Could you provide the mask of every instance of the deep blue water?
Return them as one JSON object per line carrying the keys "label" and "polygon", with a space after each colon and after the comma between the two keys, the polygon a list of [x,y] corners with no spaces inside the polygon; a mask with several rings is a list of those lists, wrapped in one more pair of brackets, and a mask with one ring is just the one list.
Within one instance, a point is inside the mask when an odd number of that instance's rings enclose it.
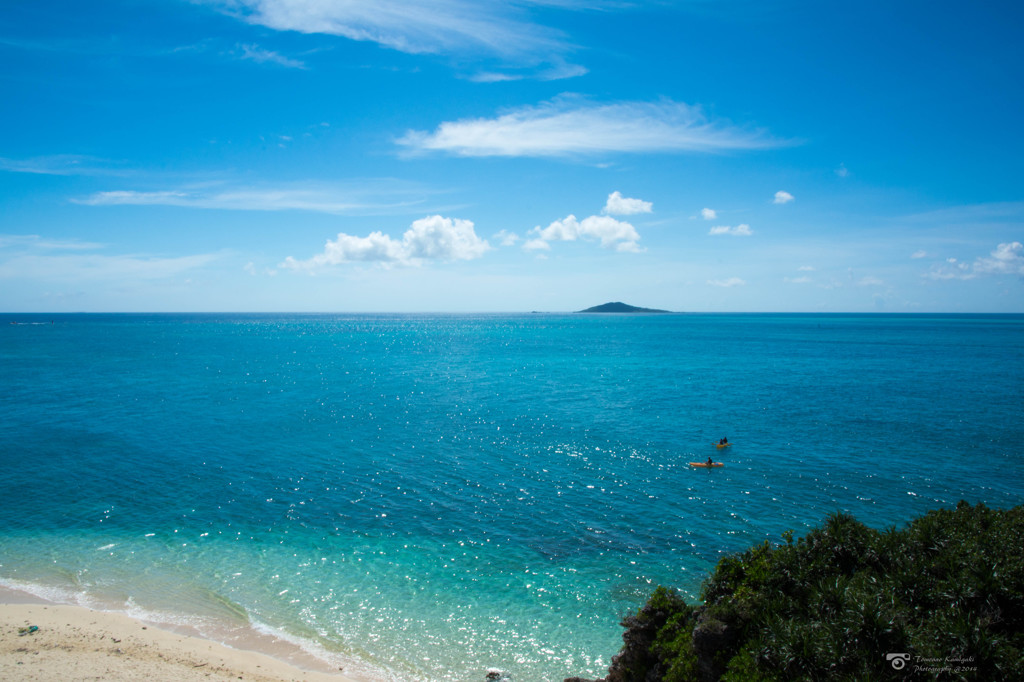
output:
{"label": "deep blue water", "polygon": [[[601,674],[620,645],[619,618],[637,608],[657,583],[676,586],[693,599],[718,558],[792,529],[801,534],[835,510],[846,510],[879,529],[963,499],[1004,508],[1024,502],[1024,315],[495,315],[0,315],[0,462],[4,493],[0,509],[0,582],[57,599],[137,612],[215,630],[217,623],[241,623],[289,637],[325,658],[358,659],[371,672],[404,680],[482,680],[487,667],[505,668],[517,682]],[[686,463],[711,457],[726,462],[720,470],[693,469]],[[719,451],[710,444],[724,435],[735,445]]]}

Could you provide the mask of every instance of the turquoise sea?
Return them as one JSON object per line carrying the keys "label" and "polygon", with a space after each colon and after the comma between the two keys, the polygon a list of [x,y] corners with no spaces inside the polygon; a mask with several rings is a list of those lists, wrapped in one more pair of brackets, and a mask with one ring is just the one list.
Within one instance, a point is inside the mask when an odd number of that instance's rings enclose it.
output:
{"label": "turquoise sea", "polygon": [[[621,643],[620,617],[638,608],[657,584],[673,585],[695,599],[702,580],[721,557],[792,529],[800,535],[832,511],[845,510],[878,529],[963,499],[1002,508],[1024,503],[1024,315],[598,315],[562,314],[411,315],[82,315],[0,315],[0,584],[59,601],[117,610],[191,627],[213,638],[241,642],[249,632],[274,634],[328,666],[360,670],[384,679],[482,681],[488,667],[501,668],[516,682],[602,675]],[[690,468],[710,455],[726,464],[718,470]],[[711,444],[725,435],[735,445],[720,451]]]}

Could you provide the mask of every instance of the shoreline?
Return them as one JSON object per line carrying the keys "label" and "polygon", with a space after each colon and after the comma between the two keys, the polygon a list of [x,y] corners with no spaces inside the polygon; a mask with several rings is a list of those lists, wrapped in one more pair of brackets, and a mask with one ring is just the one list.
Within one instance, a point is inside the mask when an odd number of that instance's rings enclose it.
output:
{"label": "shoreline", "polygon": [[[330,673],[325,662],[304,655],[288,642],[258,633],[245,642],[237,638],[238,648],[204,637],[201,633],[133,617],[121,612],[95,610],[84,606],[50,603],[30,593],[0,587],[0,678],[27,680],[137,680],[145,678],[186,682],[196,680],[241,679],[259,682],[380,682],[381,678],[342,666]],[[31,632],[18,631],[32,626],[38,628]]]}

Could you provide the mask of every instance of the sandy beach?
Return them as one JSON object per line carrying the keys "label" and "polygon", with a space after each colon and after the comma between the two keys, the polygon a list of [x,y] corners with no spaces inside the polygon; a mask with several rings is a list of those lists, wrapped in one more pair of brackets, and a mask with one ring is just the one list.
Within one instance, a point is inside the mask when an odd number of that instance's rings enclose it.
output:
{"label": "sandy beach", "polygon": [[263,654],[229,647],[212,641],[167,631],[122,614],[97,611],[77,606],[42,604],[5,603],[0,606],[0,680],[71,681],[100,680],[155,680],[181,682],[220,680],[247,680],[257,682],[364,682],[367,678],[348,675],[340,671],[334,674],[305,670]]}

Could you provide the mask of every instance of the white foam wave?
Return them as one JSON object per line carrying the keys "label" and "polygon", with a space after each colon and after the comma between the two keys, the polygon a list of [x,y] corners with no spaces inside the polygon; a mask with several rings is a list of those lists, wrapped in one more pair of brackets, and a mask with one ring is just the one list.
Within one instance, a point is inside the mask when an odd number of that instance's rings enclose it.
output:
{"label": "white foam wave", "polygon": [[58,586],[46,585],[8,578],[0,578],[0,587],[26,594],[46,602],[83,606],[88,606],[88,597],[84,592]]}
{"label": "white foam wave", "polygon": [[335,670],[342,669],[349,673],[356,673],[380,680],[397,681],[396,677],[387,671],[368,663],[330,651],[317,642],[307,638],[301,637],[259,621],[253,620],[250,625],[253,630],[262,635],[295,647],[306,655],[326,665],[331,669]]}

